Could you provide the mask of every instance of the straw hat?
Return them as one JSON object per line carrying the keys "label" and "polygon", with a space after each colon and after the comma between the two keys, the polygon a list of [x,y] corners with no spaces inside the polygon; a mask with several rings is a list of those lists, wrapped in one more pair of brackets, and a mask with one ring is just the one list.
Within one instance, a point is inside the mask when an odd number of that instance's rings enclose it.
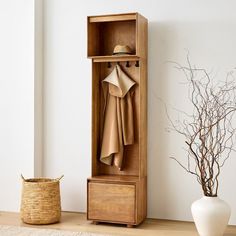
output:
{"label": "straw hat", "polygon": [[113,54],[113,55],[122,54],[132,54],[132,52],[129,46],[125,45],[117,45],[114,47]]}

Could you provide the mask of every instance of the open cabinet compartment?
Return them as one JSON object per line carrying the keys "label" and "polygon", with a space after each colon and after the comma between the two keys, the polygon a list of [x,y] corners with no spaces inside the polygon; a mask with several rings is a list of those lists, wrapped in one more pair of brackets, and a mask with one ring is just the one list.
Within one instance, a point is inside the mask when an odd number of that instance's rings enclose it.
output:
{"label": "open cabinet compartment", "polygon": [[93,72],[92,95],[92,121],[93,125],[92,144],[92,176],[105,175],[114,175],[127,175],[134,176],[138,177],[140,172],[140,144],[139,146],[140,139],[139,130],[140,124],[140,106],[139,108],[140,100],[140,75],[140,67],[135,67],[134,62],[130,62],[130,67],[125,67],[126,62],[119,63],[121,68],[132,80],[136,82],[133,88],[134,93],[132,99],[133,108],[134,134],[134,144],[125,146],[124,153],[124,162],[123,167],[121,171],[114,165],[110,166],[103,163],[99,161],[100,151],[101,153],[102,131],[103,124],[104,96],[102,86],[102,80],[108,76],[112,71],[116,64],[113,64],[111,68],[108,68],[107,63],[103,62],[104,63],[93,63]]}
{"label": "open cabinet compartment", "polygon": [[115,45],[125,45],[129,46],[131,50],[133,55],[140,57],[146,57],[146,51],[142,47],[145,42],[145,35],[147,35],[147,21],[144,17],[137,13],[126,13],[128,14],[111,15],[93,16],[89,16],[87,20],[87,34],[88,40],[87,51],[88,57],[92,58],[95,57],[112,56]]}
{"label": "open cabinet compartment", "polygon": [[[113,50],[116,45],[128,45],[132,51],[135,56],[136,52],[136,14],[130,14],[126,20],[121,20],[121,18],[114,17],[112,18],[107,16],[93,17],[88,17],[88,57],[97,56],[108,56],[113,54]],[[123,15],[126,16],[128,15]]]}
{"label": "open cabinet compartment", "polygon": [[[127,224],[127,226],[139,225],[146,217],[147,169],[147,56],[147,21],[144,17],[137,13],[130,13],[128,14],[108,15],[88,17],[88,57],[92,59],[92,175],[87,182],[87,218],[96,222],[105,222]],[[102,86],[102,81],[111,73],[114,68],[117,62],[124,73],[136,83],[133,88],[134,93],[132,98],[134,133],[134,144],[125,146],[123,166],[120,171],[115,165],[110,166],[100,162],[100,157],[104,117],[104,96]],[[112,53],[114,48],[117,44],[128,45],[132,50],[134,55],[125,55],[113,56]],[[107,62],[111,62],[110,68]],[[129,66],[127,68],[127,62],[129,62]]]}
{"label": "open cabinet compartment", "polygon": [[132,54],[136,55],[136,21],[134,20],[131,20],[127,21],[123,21],[125,22],[120,21],[108,22],[90,22],[89,25],[89,31],[88,31],[91,36],[88,36],[96,39],[96,43],[92,44],[91,42],[89,49],[88,47],[88,55],[91,56],[102,56],[111,55],[113,54],[113,50],[116,45],[128,45],[132,51]]}

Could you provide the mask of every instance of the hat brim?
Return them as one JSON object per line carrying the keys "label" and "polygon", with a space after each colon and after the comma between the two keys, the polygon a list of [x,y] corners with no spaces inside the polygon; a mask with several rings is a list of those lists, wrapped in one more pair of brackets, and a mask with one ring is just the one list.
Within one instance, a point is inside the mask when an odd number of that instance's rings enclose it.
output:
{"label": "hat brim", "polygon": [[130,52],[114,52],[113,55],[127,55],[125,54],[129,55],[133,53]]}

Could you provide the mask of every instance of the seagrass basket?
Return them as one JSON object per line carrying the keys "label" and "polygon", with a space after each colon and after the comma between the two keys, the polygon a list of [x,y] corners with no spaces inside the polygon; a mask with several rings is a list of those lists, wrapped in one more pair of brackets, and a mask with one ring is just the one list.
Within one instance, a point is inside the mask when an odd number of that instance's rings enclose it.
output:
{"label": "seagrass basket", "polygon": [[50,224],[55,223],[60,221],[61,215],[60,187],[59,184],[60,180],[63,176],[59,178],[55,179],[43,178],[36,178],[26,179],[21,175],[23,182],[22,190],[21,209],[21,218],[23,222],[30,224]]}

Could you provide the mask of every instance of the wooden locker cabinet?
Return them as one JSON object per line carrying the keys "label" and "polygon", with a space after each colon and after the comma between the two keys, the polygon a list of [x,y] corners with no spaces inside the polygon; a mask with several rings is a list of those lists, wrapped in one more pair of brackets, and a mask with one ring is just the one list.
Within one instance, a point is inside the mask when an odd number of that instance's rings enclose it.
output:
{"label": "wooden locker cabinet", "polygon": [[[124,224],[128,226],[138,225],[146,218],[147,200],[147,24],[147,20],[138,13],[128,13],[124,14],[93,16],[88,16],[88,56],[92,61],[92,175],[87,181],[87,219],[96,222],[106,222]],[[107,77],[112,71],[116,63],[119,63],[120,67],[130,78],[136,82],[134,89],[133,103],[134,125],[134,144],[125,146],[124,162],[124,166],[121,171],[116,167],[103,164],[99,159],[101,150],[103,115],[104,102],[101,81]],[[132,49],[132,54],[128,55],[113,55],[113,50],[116,45],[127,45]]]}
{"label": "wooden locker cabinet", "polygon": [[90,181],[88,184],[89,197],[89,201],[88,210],[89,218],[94,219],[105,221],[111,221],[119,223],[120,222],[126,222],[131,224],[135,223],[136,219],[135,214],[135,204],[136,188],[135,184],[124,184],[116,183],[98,182]]}

